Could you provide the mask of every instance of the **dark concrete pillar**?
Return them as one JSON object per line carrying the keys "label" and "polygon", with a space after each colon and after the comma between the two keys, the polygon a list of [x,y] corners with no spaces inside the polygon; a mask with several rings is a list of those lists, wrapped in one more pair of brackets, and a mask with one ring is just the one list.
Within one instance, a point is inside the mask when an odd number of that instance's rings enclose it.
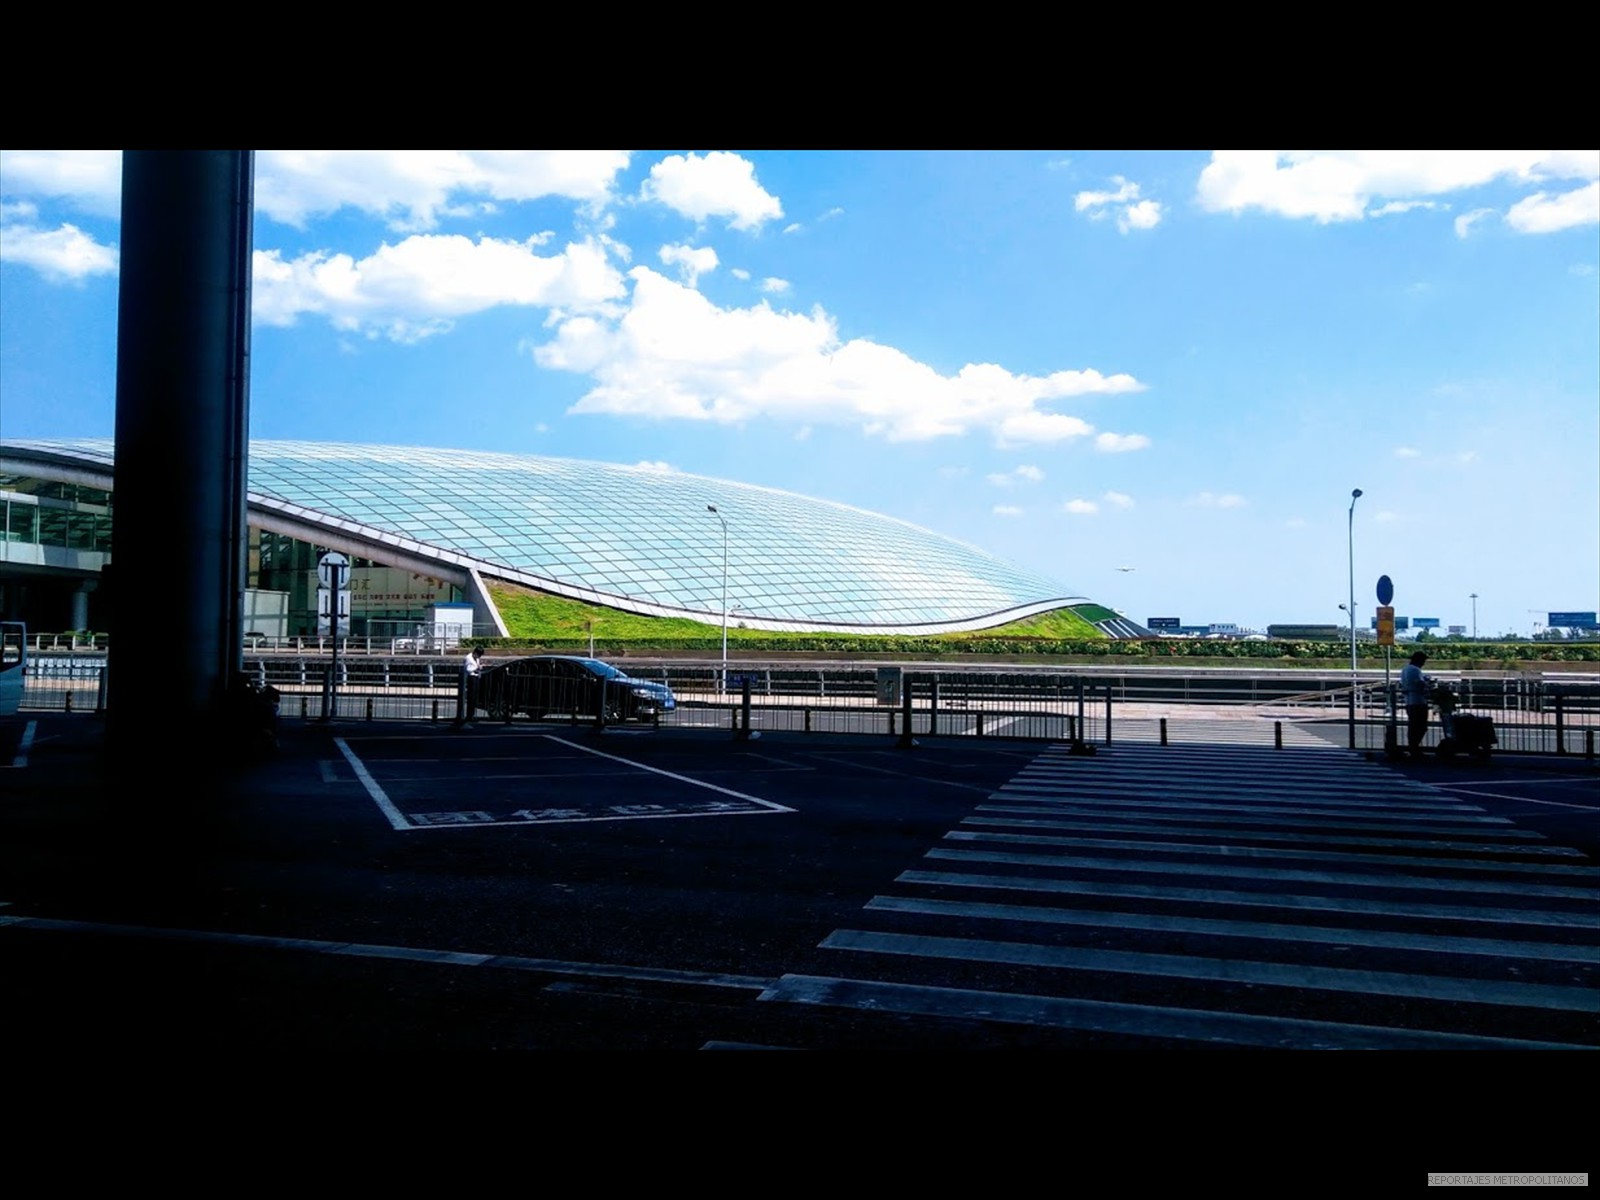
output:
{"label": "dark concrete pillar", "polygon": [[245,560],[253,162],[252,151],[130,151],[124,151],[123,172],[115,437],[114,542],[107,574],[110,643],[106,745],[116,759],[135,760],[209,744],[240,666]]}

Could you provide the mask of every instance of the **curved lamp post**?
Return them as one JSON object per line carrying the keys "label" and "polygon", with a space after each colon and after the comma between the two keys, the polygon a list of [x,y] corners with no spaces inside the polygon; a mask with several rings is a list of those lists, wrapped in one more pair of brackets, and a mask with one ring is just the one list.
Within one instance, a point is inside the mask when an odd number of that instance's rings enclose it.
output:
{"label": "curved lamp post", "polygon": [[1349,736],[1351,749],[1355,748],[1355,715],[1356,691],[1358,684],[1356,636],[1356,621],[1355,590],[1353,560],[1353,515],[1356,500],[1363,494],[1361,488],[1352,489],[1349,512],[1348,531],[1349,561],[1349,589],[1350,647],[1351,666],[1350,717]]}
{"label": "curved lamp post", "polygon": [[717,516],[722,526],[723,536],[722,585],[722,644],[721,648],[722,664],[722,673],[719,680],[719,689],[725,690],[726,684],[728,607],[727,602],[728,536],[726,521],[715,505],[707,504],[707,511]]}

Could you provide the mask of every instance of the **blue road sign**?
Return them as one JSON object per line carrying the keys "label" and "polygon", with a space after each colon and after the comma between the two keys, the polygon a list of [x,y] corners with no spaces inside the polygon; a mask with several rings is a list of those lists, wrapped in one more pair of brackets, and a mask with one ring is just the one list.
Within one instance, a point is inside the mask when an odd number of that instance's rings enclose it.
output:
{"label": "blue road sign", "polygon": [[1377,582],[1376,593],[1379,605],[1388,606],[1392,603],[1394,589],[1390,576],[1382,575]]}
{"label": "blue road sign", "polygon": [[1597,626],[1597,612],[1592,610],[1587,612],[1549,612],[1547,625],[1552,627],[1565,628],[1589,628]]}

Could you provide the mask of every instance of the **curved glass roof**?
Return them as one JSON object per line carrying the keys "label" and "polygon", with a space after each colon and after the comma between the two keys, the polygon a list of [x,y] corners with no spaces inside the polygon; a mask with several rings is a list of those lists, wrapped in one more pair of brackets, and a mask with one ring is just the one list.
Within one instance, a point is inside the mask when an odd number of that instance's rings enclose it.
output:
{"label": "curved glass roof", "polygon": [[[288,441],[252,441],[249,453],[250,505],[478,570],[482,575],[637,612],[721,622],[726,521],[726,598],[731,615],[752,628],[935,631],[982,628],[1087,600],[1056,581],[1009,564],[972,546],[880,514],[758,486],[645,467],[492,452]],[[111,465],[111,439],[5,442],[5,449],[63,457],[84,465]]]}

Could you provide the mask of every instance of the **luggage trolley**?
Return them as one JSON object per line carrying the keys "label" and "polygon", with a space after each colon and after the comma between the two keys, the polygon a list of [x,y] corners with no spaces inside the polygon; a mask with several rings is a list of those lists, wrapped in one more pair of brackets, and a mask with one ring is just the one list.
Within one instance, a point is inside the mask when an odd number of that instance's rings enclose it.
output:
{"label": "luggage trolley", "polygon": [[1493,721],[1489,717],[1456,711],[1459,702],[1450,684],[1437,682],[1428,697],[1439,711],[1442,735],[1435,751],[1441,759],[1449,760],[1461,753],[1480,760],[1487,760],[1498,741]]}

